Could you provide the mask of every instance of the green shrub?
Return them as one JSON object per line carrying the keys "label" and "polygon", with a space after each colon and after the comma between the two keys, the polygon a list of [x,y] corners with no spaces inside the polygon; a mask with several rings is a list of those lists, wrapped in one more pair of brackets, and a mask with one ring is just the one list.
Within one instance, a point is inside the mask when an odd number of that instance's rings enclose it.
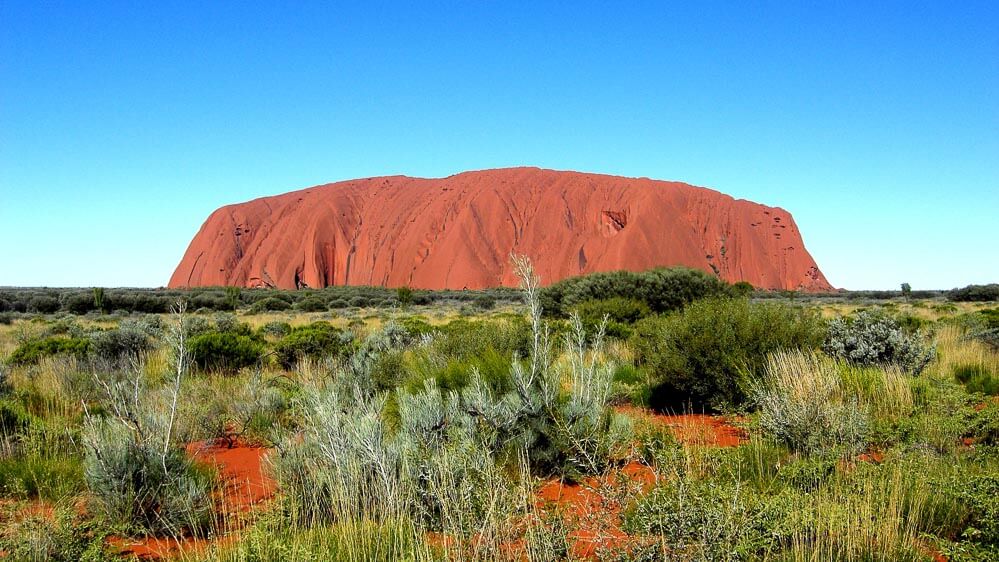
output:
{"label": "green shrub", "polygon": [[252,335],[252,329],[248,324],[240,322],[235,314],[227,312],[221,312],[214,315],[213,320],[216,332],[230,333],[247,336]]}
{"label": "green shrub", "polygon": [[755,287],[747,281],[739,281],[730,286],[730,292],[733,297],[748,297],[754,293]]}
{"label": "green shrub", "polygon": [[708,408],[717,410],[739,405],[746,401],[749,381],[761,373],[767,354],[780,349],[816,349],[824,339],[824,324],[813,311],[781,303],[751,303],[744,299],[720,298],[694,302],[681,311],[667,316],[649,317],[637,323],[631,340],[638,365],[647,373],[651,383],[650,406],[656,409]]}
{"label": "green shrub", "polygon": [[606,316],[610,321],[631,324],[651,314],[649,307],[642,301],[630,298],[618,297],[585,301],[575,306],[574,310],[584,322],[589,322],[597,324]]}
{"label": "green shrub", "polygon": [[184,325],[184,330],[187,337],[193,337],[213,331],[212,323],[202,316],[186,316],[183,321]]}
{"label": "green shrub", "polygon": [[123,321],[116,329],[96,332],[91,335],[90,353],[101,360],[110,361],[116,361],[123,358],[132,358],[137,357],[153,349],[153,344],[146,330],[134,322]]}
{"label": "green shrub", "polygon": [[70,295],[64,299],[64,306],[66,310],[74,314],[83,315],[93,310],[100,310],[95,307],[93,296],[88,294],[78,294],[74,295]]}
{"label": "green shrub", "polygon": [[968,329],[965,338],[978,341],[995,350],[999,350],[999,309],[986,309],[962,317]]}
{"label": "green shrub", "polygon": [[242,302],[241,300],[242,288],[235,286],[228,286],[224,288],[225,298],[225,310],[236,310]]}
{"label": "green shrub", "polygon": [[918,374],[931,361],[935,354],[935,350],[924,345],[919,334],[910,335],[905,332],[894,319],[879,311],[866,310],[858,312],[853,318],[837,318],[829,321],[828,334],[822,349],[831,356],[844,359],[854,364],[868,366],[886,364],[895,364],[914,374]]}
{"label": "green shrub", "polygon": [[272,321],[263,325],[260,330],[264,334],[274,337],[282,337],[288,334],[292,331],[292,327],[288,322],[280,321]]}
{"label": "green shrub", "polygon": [[615,297],[607,299],[593,300],[582,302],[574,307],[574,312],[579,315],[588,331],[594,333],[598,327],[607,317],[606,331],[608,336],[618,338],[625,339],[631,335],[630,325],[651,314],[649,307],[642,301],[634,299],[619,297]]}
{"label": "green shrub", "polygon": [[901,329],[908,334],[915,334],[927,328],[930,322],[915,315],[902,313],[895,316],[895,319]]}
{"label": "green shrub", "polygon": [[[505,392],[511,388],[510,370],[514,356],[523,357],[528,350],[528,325],[521,317],[484,321],[456,320],[430,333],[433,337],[429,345],[415,350],[409,365],[412,370],[405,386],[415,393],[423,388],[425,381],[432,379],[438,387],[444,390],[461,390],[473,379],[473,373],[478,373],[481,381],[494,391]],[[431,329],[426,322],[408,323],[417,335]]]}
{"label": "green shrub", "polygon": [[179,406],[175,433],[182,442],[207,441],[226,444],[230,448],[244,437],[248,437],[250,442],[267,442],[281,416],[287,408],[287,401],[282,386],[287,379],[283,377],[265,378],[261,369],[253,369],[248,376],[221,380],[215,377],[203,377],[195,379],[185,389],[186,398]]}
{"label": "green shrub", "polygon": [[485,294],[487,295],[480,295],[475,298],[473,302],[476,308],[484,311],[494,309],[497,303],[497,299],[491,295]]}
{"label": "green shrub", "polygon": [[962,519],[957,526],[961,529],[961,538],[970,542],[994,547],[999,546],[999,500],[999,472],[994,470],[979,474],[958,473],[941,486],[942,492],[953,497],[962,508]]}
{"label": "green shrub", "polygon": [[999,329],[999,308],[992,309],[987,309],[981,310],[977,313],[983,320],[986,329]]}
{"label": "green shrub", "polygon": [[380,391],[390,390],[395,388],[404,381],[407,375],[404,352],[401,350],[390,349],[379,354],[373,361],[370,374],[373,383],[376,389]]}
{"label": "green shrub", "polygon": [[617,297],[644,302],[648,308],[657,313],[677,310],[689,303],[701,298],[724,295],[729,292],[728,285],[711,275],[700,270],[679,267],[655,269],[639,273],[624,271],[597,273],[562,280],[542,290],[540,302],[545,314],[566,318],[575,306],[588,301],[608,299]]}
{"label": "green shrub", "polygon": [[274,297],[268,297],[254,303],[250,308],[251,312],[257,313],[271,311],[284,311],[291,308],[291,304],[285,300]]}
{"label": "green shrub", "polygon": [[67,335],[75,337],[84,337],[84,331],[74,318],[60,318],[57,320],[47,324],[44,332],[44,336],[63,335]]}
{"label": "green shrub", "polygon": [[321,358],[342,356],[349,350],[350,344],[347,334],[325,321],[318,321],[308,325],[295,328],[275,345],[275,353],[278,363],[287,370],[293,369],[296,363],[304,357]]}
{"label": "green shrub", "polygon": [[13,365],[22,365],[37,364],[42,358],[62,354],[70,354],[82,358],[86,356],[91,346],[90,340],[84,338],[54,336],[41,339],[30,340],[19,345],[7,360]]}
{"label": "green shrub", "polygon": [[980,407],[971,418],[970,423],[967,422],[965,435],[974,439],[979,443],[987,445],[995,446],[999,445],[999,402],[993,401],[985,402],[984,407]]}
{"label": "green shrub", "polygon": [[171,445],[165,448],[160,440],[129,427],[119,420],[93,418],[88,420],[84,432],[86,447],[84,470],[85,479],[91,493],[95,510],[114,524],[132,532],[175,535],[187,533],[200,534],[209,522],[211,511],[210,491],[212,483],[211,475],[197,468],[181,449]]}
{"label": "green shrub", "polygon": [[56,313],[60,308],[60,304],[58,298],[47,296],[39,296],[31,299],[28,304],[28,311],[46,314]]}
{"label": "green shrub", "polygon": [[[486,348],[477,355],[463,358],[449,358],[442,361],[425,354],[418,354],[413,361],[413,373],[406,385],[409,392],[418,392],[423,389],[427,380],[433,379],[437,387],[446,391],[457,391],[467,386],[472,379],[474,373],[478,373],[482,381],[495,391],[504,392],[511,388],[510,370],[512,363],[512,355],[499,352],[492,348]],[[399,364],[400,370],[405,365]]]}
{"label": "green shrub", "polygon": [[413,300],[413,291],[408,287],[402,286],[404,287],[398,287],[396,291],[396,297],[400,305],[405,308],[412,304]]}
{"label": "green shrub", "polygon": [[643,406],[648,406],[648,389],[646,377],[642,371],[630,364],[617,364],[613,370],[612,399],[614,403],[630,403]]}
{"label": "green shrub", "polygon": [[806,456],[795,458],[786,464],[780,467],[777,474],[780,481],[794,488],[804,492],[814,492],[834,475],[840,458],[834,455],[817,455],[815,456]]}
{"label": "green shrub", "polygon": [[421,316],[407,316],[398,320],[399,325],[413,336],[418,337],[433,332],[434,327],[427,322],[426,319]]}
{"label": "green shrub", "polygon": [[29,426],[32,422],[33,418],[21,402],[10,398],[0,398],[0,436],[11,436],[23,433]]}
{"label": "green shrub", "polygon": [[967,337],[978,341],[995,351],[999,351],[999,328],[994,329],[984,330],[976,333],[970,334]]}
{"label": "green shrub", "polygon": [[975,393],[975,392],[994,396],[999,394],[999,375],[992,373],[984,363],[965,363],[954,366],[954,376],[958,381],[962,383],[969,392]]}
{"label": "green shrub", "polygon": [[363,308],[372,304],[372,300],[367,297],[358,295],[349,299],[348,304],[351,307]]}
{"label": "green shrub", "polygon": [[328,310],[328,306],[325,301],[318,297],[311,296],[303,299],[294,306],[295,309],[302,312],[322,312]]}
{"label": "green shrub", "polygon": [[216,332],[212,331],[191,337],[188,343],[188,348],[193,362],[200,370],[233,373],[241,369],[252,365],[257,362],[263,351],[263,345],[253,337],[229,332]]}
{"label": "green shrub", "polygon": [[527,356],[530,328],[522,317],[483,321],[459,319],[438,328],[435,332],[431,347],[433,352],[445,358],[461,360],[479,356],[491,349],[506,355],[516,354],[521,357]]}
{"label": "green shrub", "polygon": [[978,302],[999,301],[999,284],[994,283],[985,285],[969,285],[963,288],[950,290],[948,294],[948,298],[953,301]]}

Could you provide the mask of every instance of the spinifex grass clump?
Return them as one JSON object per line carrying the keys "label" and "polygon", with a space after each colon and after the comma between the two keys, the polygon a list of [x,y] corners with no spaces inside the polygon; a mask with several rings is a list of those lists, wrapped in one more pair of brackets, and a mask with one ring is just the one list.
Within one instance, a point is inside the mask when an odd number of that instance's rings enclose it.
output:
{"label": "spinifex grass clump", "polygon": [[969,392],[981,393],[994,396],[999,394],[999,373],[994,373],[987,364],[983,363],[963,363],[954,367],[954,377],[966,387]]}
{"label": "spinifex grass clump", "polygon": [[793,450],[812,453],[842,447],[851,453],[863,449],[869,424],[867,409],[858,397],[847,391],[835,362],[812,354],[777,352],[768,359],[764,377],[754,385],[753,397],[760,410],[759,422],[763,431]]}
{"label": "spinifex grass clump", "polygon": [[784,559],[798,561],[830,560],[915,561],[926,559],[926,547],[920,545],[921,523],[926,516],[924,502],[929,490],[923,488],[914,493],[908,488],[900,469],[866,474],[860,478],[844,478],[835,480],[809,497],[804,507],[787,515],[787,526],[791,535]]}

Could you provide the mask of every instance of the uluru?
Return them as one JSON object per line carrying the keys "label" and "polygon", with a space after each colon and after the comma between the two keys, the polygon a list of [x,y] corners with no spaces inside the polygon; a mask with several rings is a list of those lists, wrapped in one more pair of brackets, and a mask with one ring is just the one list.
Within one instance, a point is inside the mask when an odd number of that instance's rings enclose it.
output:
{"label": "uluru", "polygon": [[735,198],[711,189],[676,182],[524,167],[467,172],[437,179],[390,176],[341,181],[222,207],[212,213],[195,236],[168,283],[170,287],[223,286],[293,288],[359,285],[437,289],[473,289],[517,285],[508,261],[512,253],[528,255],[545,283],[598,271],[627,270],[640,271],[663,266],[687,266],[710,272],[729,282],[746,281],[758,288],[821,291],[832,289],[807,250],[792,216],[785,210]]}

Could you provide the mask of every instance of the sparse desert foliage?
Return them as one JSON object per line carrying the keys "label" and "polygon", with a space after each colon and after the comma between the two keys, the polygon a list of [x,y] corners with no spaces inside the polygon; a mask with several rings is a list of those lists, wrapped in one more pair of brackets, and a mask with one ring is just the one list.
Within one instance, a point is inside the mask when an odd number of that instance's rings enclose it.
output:
{"label": "sparse desert foliage", "polygon": [[[644,294],[596,292],[557,314],[545,313],[545,292],[529,261],[517,258],[521,295],[473,295],[463,300],[415,290],[405,309],[398,292],[349,292],[205,291],[199,311],[179,315],[98,314],[87,292],[89,315],[42,315],[22,306],[0,330],[0,549],[17,559],[106,560],[123,544],[164,545],[179,560],[672,560],[920,560],[941,552],[953,560],[985,560],[999,555],[995,494],[999,487],[999,402],[995,401],[999,356],[987,337],[995,316],[987,305],[878,294],[793,298],[731,290],[685,293],[683,288],[713,286],[679,272],[677,309],[657,311]],[[343,297],[385,304],[363,310],[333,303]],[[108,288],[104,298],[115,304],[129,295]],[[494,297],[496,302],[484,308],[474,299]]]}

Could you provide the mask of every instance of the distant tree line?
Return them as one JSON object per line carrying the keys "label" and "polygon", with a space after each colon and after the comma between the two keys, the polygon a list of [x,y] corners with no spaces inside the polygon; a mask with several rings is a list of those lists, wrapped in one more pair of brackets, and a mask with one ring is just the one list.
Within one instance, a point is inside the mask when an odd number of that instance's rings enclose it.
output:
{"label": "distant tree line", "polygon": [[514,289],[501,288],[482,290],[417,290],[361,286],[343,286],[312,290],[242,289],[235,287],[218,287],[193,289],[101,288],[88,289],[72,288],[0,288],[0,313],[12,312],[45,314],[66,313],[81,315],[92,313],[166,313],[179,300],[185,301],[190,311],[215,312],[242,310],[257,312],[291,310],[311,312],[359,307],[384,307],[447,304],[468,305],[481,309],[490,309],[499,304],[523,301],[521,295]]}
{"label": "distant tree line", "polygon": [[[0,313],[72,314],[81,315],[92,313],[166,313],[179,300],[185,301],[191,311],[214,312],[241,310],[256,312],[291,310],[311,312],[364,307],[381,308],[451,304],[472,306],[486,311],[500,304],[522,302],[522,295],[515,288],[497,288],[481,290],[427,290],[362,286],[340,286],[321,289],[284,290],[223,287],[188,289],[141,288],[0,288]],[[643,272],[614,271],[569,278],[546,287],[541,294],[541,302],[547,316],[566,317],[570,312],[587,303],[617,299],[614,308],[647,310],[653,314],[679,309],[696,299],[712,296],[749,296],[752,300],[787,299],[869,301],[900,299],[946,299],[952,301],[999,301],[999,284],[974,285],[948,290],[910,290],[837,291],[826,293],[812,293],[755,289],[746,282],[729,284],[708,273],[693,269],[679,267],[655,269]]]}

